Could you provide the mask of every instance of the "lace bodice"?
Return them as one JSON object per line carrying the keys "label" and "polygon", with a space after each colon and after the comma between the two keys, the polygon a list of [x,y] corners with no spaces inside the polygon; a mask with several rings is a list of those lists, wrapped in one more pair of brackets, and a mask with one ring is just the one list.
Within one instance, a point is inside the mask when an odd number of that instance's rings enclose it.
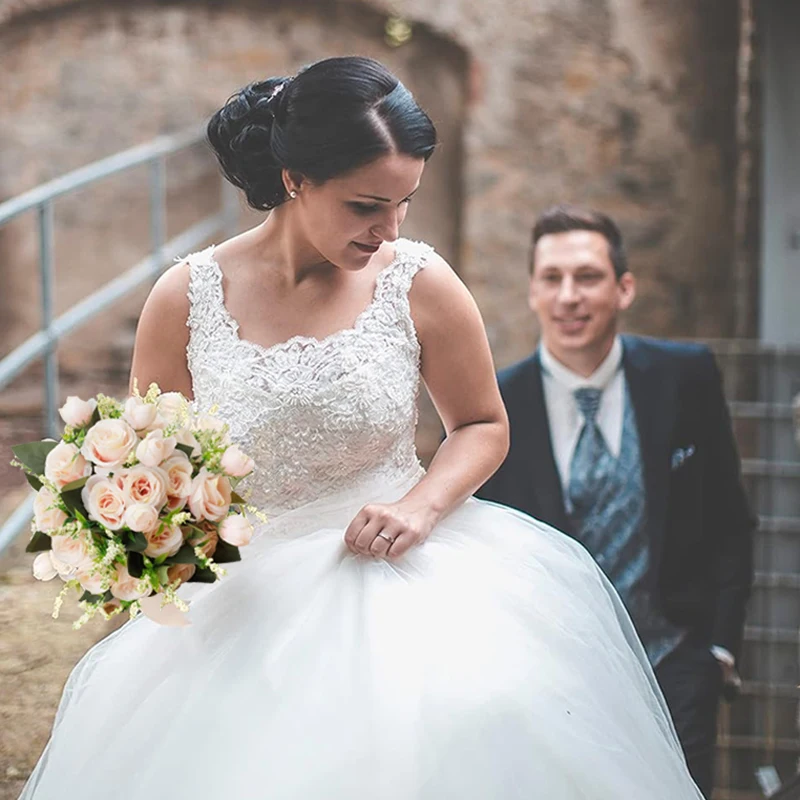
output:
{"label": "lace bodice", "polygon": [[414,275],[425,264],[432,250],[428,245],[398,239],[394,259],[377,277],[374,297],[352,326],[321,339],[299,336],[268,348],[240,338],[238,325],[225,307],[222,276],[212,247],[186,258],[190,266],[190,299],[188,361],[196,404],[204,411],[214,407],[217,416],[229,424],[232,438],[256,460],[257,470],[247,481],[253,503],[269,513],[278,513],[373,480],[398,477],[420,468],[415,449],[420,349],[409,307],[408,294]]}

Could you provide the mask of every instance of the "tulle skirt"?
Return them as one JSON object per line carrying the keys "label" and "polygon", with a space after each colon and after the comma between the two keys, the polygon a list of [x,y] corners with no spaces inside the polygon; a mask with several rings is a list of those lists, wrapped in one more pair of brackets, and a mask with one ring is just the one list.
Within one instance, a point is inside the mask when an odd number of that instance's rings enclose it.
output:
{"label": "tulle skirt", "polygon": [[192,601],[189,628],[164,628],[143,617],[129,623],[88,652],[69,678],[48,746],[21,796],[26,800],[139,800],[450,800],[685,800],[702,797],[690,778],[661,693],[620,599],[586,552],[570,538],[526,516],[497,505],[470,499],[437,527],[427,541],[396,563],[352,555],[342,543],[345,527],[366,501],[399,499],[409,487],[408,479],[323,500],[271,520],[221,582],[202,589]]}

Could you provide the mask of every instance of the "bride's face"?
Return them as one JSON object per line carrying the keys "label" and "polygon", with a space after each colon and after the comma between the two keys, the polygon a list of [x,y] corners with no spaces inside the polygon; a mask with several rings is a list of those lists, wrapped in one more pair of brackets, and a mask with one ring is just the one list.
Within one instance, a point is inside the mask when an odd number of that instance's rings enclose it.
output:
{"label": "bride's face", "polygon": [[383,243],[397,239],[411,199],[418,187],[425,164],[423,159],[391,153],[380,158],[343,176],[331,179],[318,186],[305,180],[299,187],[298,196],[293,202],[307,240],[324,259],[341,268],[354,271],[364,268]]}

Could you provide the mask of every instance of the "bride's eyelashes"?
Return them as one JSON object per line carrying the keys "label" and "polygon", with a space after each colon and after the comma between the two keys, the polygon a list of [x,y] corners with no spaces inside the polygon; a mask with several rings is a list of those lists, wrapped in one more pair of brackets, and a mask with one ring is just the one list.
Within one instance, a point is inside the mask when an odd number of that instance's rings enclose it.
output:
{"label": "bride's eyelashes", "polygon": [[[347,204],[358,214],[362,216],[367,216],[376,212],[381,208],[378,204],[368,204],[357,202],[351,202]],[[412,198],[409,197],[401,201],[401,205],[410,205]]]}

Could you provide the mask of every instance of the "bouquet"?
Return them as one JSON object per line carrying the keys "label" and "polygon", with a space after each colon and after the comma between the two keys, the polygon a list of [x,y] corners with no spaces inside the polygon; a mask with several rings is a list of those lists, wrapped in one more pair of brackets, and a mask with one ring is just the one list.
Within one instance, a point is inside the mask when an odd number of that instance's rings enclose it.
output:
{"label": "bouquet", "polygon": [[123,403],[102,394],[87,401],[71,395],[59,412],[66,425],[60,441],[46,440],[13,446],[14,464],[22,469],[35,492],[32,537],[25,550],[36,554],[32,571],[39,581],[59,577],[65,582],[52,613],[56,618],[67,594],[74,589],[84,613],[73,625],[78,628],[99,612],[107,619],[126,610],[133,617],[141,612],[163,624],[184,625],[187,605],[175,592],[183,582],[213,582],[225,574],[220,564],[240,560],[239,547],[249,543],[254,529],[245,514],[245,501],[234,490],[238,482],[254,469],[254,461],[229,440],[228,427],[211,414],[197,413],[180,393],[162,393],[154,383],[143,397],[137,391]]}

